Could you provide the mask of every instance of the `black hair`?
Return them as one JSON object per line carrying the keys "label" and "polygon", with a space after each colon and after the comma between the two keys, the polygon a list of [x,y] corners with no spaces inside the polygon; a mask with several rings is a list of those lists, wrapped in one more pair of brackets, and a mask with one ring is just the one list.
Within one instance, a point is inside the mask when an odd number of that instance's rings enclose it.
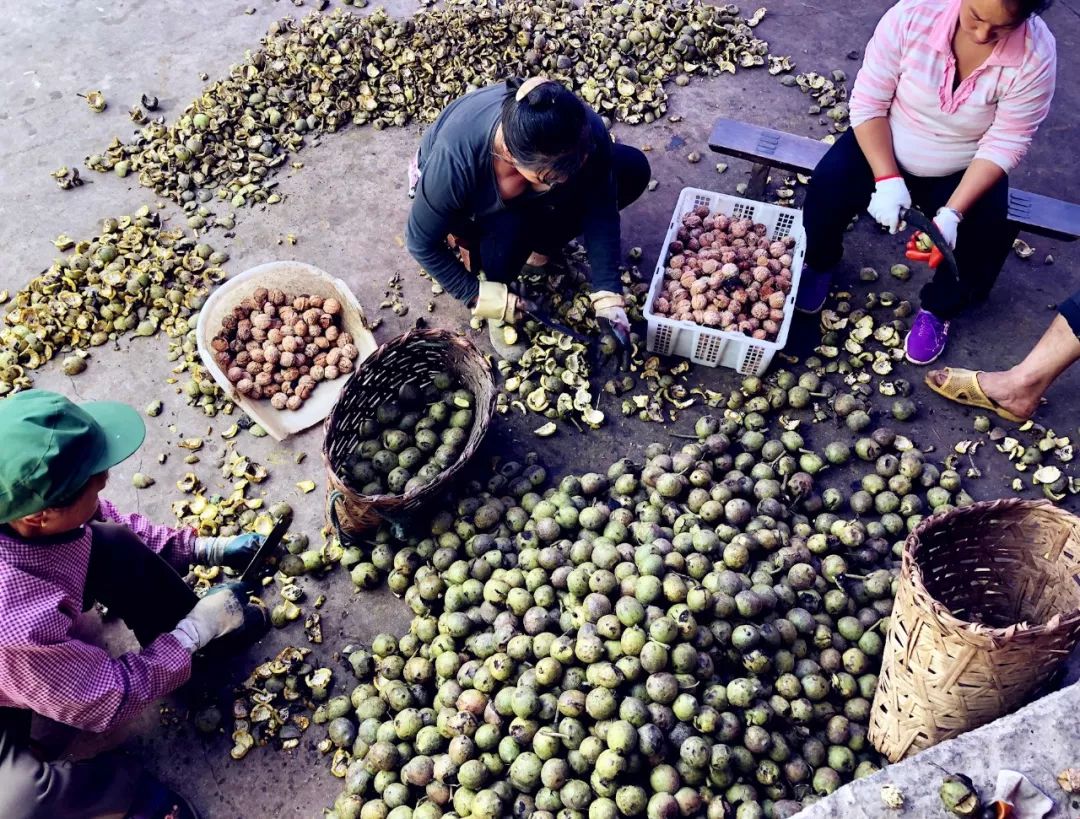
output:
{"label": "black hair", "polygon": [[1035,15],[1043,15],[1051,6],[1054,0],[1012,0],[1018,11],[1021,18],[1026,20],[1028,18]]}
{"label": "black hair", "polygon": [[580,98],[557,81],[546,81],[533,88],[520,101],[515,98],[524,81],[520,77],[507,81],[507,92],[502,104],[501,119],[502,136],[508,152],[517,164],[530,171],[566,178],[580,169],[592,147],[592,141],[586,106]]}

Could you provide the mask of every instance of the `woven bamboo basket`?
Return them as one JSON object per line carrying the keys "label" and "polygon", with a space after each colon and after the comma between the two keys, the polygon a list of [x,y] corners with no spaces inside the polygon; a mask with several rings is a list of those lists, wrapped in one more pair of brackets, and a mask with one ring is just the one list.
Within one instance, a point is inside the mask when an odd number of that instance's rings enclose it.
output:
{"label": "woven bamboo basket", "polygon": [[[490,365],[480,352],[461,334],[439,329],[413,330],[379,347],[359,365],[346,383],[325,424],[323,455],[327,473],[327,515],[343,542],[356,538],[385,520],[400,524],[405,522],[425,504],[441,493],[473,456],[487,432],[494,412],[496,392]],[[358,431],[362,422],[374,417],[379,404],[396,396],[401,386],[410,383],[422,388],[437,371],[454,373],[473,394],[475,399],[474,422],[459,459],[431,482],[401,495],[363,495],[351,484],[343,465],[348,456],[360,442]]]}
{"label": "woven bamboo basket", "polygon": [[993,720],[1015,709],[1042,685],[1080,639],[1080,519],[1044,501],[1005,499],[955,509],[924,520],[911,534],[904,547],[901,575],[871,714],[868,736],[875,747],[893,762]]}

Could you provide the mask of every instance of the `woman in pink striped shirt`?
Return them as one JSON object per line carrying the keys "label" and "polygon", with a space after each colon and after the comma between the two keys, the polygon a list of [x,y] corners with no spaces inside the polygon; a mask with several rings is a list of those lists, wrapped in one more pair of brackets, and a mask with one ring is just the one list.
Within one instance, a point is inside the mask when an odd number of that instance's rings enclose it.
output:
{"label": "woman in pink striped shirt", "polygon": [[797,307],[810,313],[820,310],[830,289],[834,270],[843,255],[843,233],[853,217],[864,209],[893,234],[899,229],[902,209],[913,206],[935,214],[934,221],[956,253],[957,277],[941,269],[921,291],[921,305],[904,345],[908,360],[926,365],[943,353],[951,320],[964,308],[987,298],[1016,236],[1007,221],[1008,177],[1027,151],[1031,138],[1048,112],[1055,86],[1056,50],[1054,38],[1040,16],[1052,0],[902,0],[885,13],[866,48],[864,62],[854,84],[850,110],[852,129],[841,136],[815,169],[803,211],[808,243]]}

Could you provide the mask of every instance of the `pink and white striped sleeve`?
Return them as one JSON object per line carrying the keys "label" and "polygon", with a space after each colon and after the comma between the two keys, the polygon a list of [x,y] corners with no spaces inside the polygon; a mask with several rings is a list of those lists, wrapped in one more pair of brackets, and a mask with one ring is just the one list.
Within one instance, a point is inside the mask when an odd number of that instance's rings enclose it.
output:
{"label": "pink and white striped sleeve", "polygon": [[863,63],[857,75],[853,86],[850,105],[850,122],[852,127],[856,127],[869,120],[888,116],[899,79],[901,60],[904,47],[907,12],[904,7],[909,4],[902,3],[893,6],[883,15],[865,49]]}
{"label": "pink and white striped sleeve", "polygon": [[1010,87],[998,101],[993,123],[980,140],[974,159],[990,160],[1009,174],[1024,157],[1039,126],[1048,114],[1056,86],[1056,47],[1053,36],[1044,25],[1035,31],[1034,47],[1025,58],[1024,66]]}

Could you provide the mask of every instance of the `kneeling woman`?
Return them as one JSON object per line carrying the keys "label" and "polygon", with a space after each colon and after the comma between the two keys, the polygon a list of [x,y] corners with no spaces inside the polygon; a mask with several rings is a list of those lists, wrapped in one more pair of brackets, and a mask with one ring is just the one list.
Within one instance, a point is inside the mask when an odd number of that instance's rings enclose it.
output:
{"label": "kneeling woman", "polygon": [[1038,126],[1048,112],[1055,85],[1056,55],[1054,38],[1038,15],[1051,0],[903,0],[885,13],[865,51],[864,63],[854,83],[850,115],[853,128],[836,142],[815,169],[805,202],[806,262],[798,296],[798,309],[816,313],[824,302],[841,255],[845,226],[863,208],[892,233],[898,230],[902,209],[915,205],[928,213],[936,212],[935,223],[956,253],[957,278],[940,269],[921,291],[921,306],[905,343],[906,357],[915,364],[929,364],[944,351],[950,322],[966,307],[986,299],[1005,261],[1016,233],[1008,225],[1008,175],[1022,159]]}
{"label": "kneeling woman", "polygon": [[[620,255],[620,210],[640,196],[651,178],[649,164],[641,150],[612,142],[601,118],[561,84],[541,77],[493,85],[470,93],[450,104],[425,134],[409,176],[415,196],[405,233],[408,251],[443,288],[494,327],[520,319],[523,303],[508,287],[527,265],[540,268],[571,239],[583,233],[592,272],[592,302],[597,317],[625,330],[629,328],[618,270]],[[514,358],[522,350],[506,348],[500,332],[492,332],[492,341],[503,357]]]}

